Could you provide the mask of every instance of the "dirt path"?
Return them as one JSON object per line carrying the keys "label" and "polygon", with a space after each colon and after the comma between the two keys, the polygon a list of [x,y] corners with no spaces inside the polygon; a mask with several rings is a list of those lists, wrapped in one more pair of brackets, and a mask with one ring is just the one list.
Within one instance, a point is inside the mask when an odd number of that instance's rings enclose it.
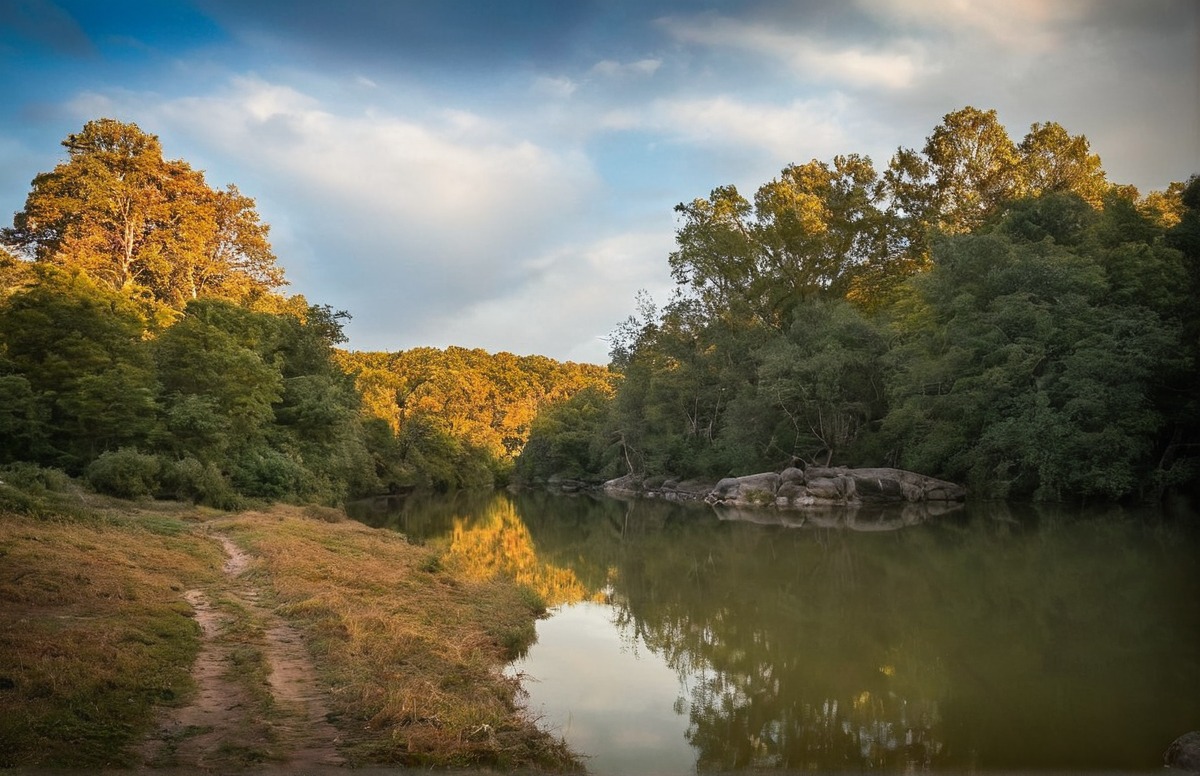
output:
{"label": "dirt path", "polygon": [[327,720],[328,711],[314,668],[297,631],[259,602],[261,592],[249,574],[253,559],[226,537],[214,534],[226,552],[223,582],[208,590],[188,590],[184,595],[192,607],[202,632],[202,647],[192,670],[198,691],[190,705],[169,711],[140,750],[143,760],[148,767],[224,772],[262,765],[283,767],[290,771],[317,770],[345,764],[337,749],[338,733]]}

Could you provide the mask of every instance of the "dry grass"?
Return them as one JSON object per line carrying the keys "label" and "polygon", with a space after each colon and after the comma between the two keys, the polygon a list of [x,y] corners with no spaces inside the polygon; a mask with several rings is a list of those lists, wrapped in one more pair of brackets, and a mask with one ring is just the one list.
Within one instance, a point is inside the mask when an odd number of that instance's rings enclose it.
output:
{"label": "dry grass", "polygon": [[[214,591],[216,605],[236,616],[236,608],[219,594],[227,582],[222,573],[223,553],[207,532],[226,533],[256,557],[250,582],[271,599],[264,601],[300,628],[331,695],[332,721],[342,731],[351,763],[573,770],[580,767],[563,742],[538,729],[518,708],[519,685],[502,674],[503,665],[533,639],[537,597],[507,581],[475,579],[400,535],[351,522],[335,509],[284,507],[232,516],[169,503],[133,504],[72,492],[24,494],[0,483],[0,767],[98,768],[136,766],[138,746],[153,727],[158,706],[183,704],[195,689],[188,672],[200,647],[200,633],[182,593],[195,587]],[[221,637],[254,645],[261,624],[242,617]],[[258,660],[230,667],[247,686],[267,686]]]}
{"label": "dry grass", "polygon": [[301,627],[330,686],[336,723],[353,741],[349,755],[357,762],[386,762],[407,765],[573,768],[578,766],[562,742],[537,729],[517,708],[518,684],[500,672],[509,658],[532,640],[536,602],[508,581],[466,580],[444,569],[428,549],[408,544],[403,536],[347,521],[331,522],[329,514],[311,515],[298,508],[278,507],[268,512],[247,513],[212,524],[260,559],[259,573],[277,598],[278,611]]}
{"label": "dry grass", "polygon": [[151,514],[128,506],[120,511],[89,511],[87,517],[53,517],[48,507],[40,519],[0,511],[0,767],[131,765],[128,750],[152,725],[155,705],[175,702],[190,691],[189,668],[199,646],[199,632],[179,592],[187,586],[215,578],[220,572],[220,549],[192,532],[185,514]]}

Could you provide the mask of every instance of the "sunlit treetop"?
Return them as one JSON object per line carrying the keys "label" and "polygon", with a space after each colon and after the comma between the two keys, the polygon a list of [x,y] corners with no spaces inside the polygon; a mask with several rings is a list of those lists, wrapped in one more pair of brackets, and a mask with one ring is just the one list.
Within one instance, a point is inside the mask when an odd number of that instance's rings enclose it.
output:
{"label": "sunlit treetop", "polygon": [[274,291],[286,282],[268,241],[268,226],[260,222],[253,199],[242,195],[234,185],[218,191],[206,184],[203,174],[181,160],[165,160],[158,138],[141,130],[137,125],[105,118],[92,121],[63,141],[69,157],[51,171],[35,176],[23,210],[15,214],[13,226],[2,231],[2,242],[34,261],[83,271],[105,285],[179,309],[193,298],[212,297],[241,301]]}

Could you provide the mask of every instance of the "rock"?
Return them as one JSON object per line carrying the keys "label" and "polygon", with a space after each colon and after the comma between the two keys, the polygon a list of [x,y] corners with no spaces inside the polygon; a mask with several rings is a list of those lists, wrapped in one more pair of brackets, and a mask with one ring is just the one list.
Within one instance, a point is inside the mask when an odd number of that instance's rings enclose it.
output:
{"label": "rock", "polygon": [[776,500],[776,493],[780,486],[780,475],[772,472],[722,479],[704,499],[711,504],[722,504],[732,506],[766,506],[774,504]]}
{"label": "rock", "polygon": [[635,497],[656,498],[678,501],[704,501],[714,506],[810,511],[825,508],[841,509],[860,504],[907,504],[921,507],[913,513],[926,517],[951,511],[966,497],[966,490],[956,484],[899,469],[875,468],[814,467],[804,470],[791,466],[778,473],[770,472],[723,478],[714,484],[699,480],[682,481],[674,477],[646,479],[631,474],[606,482],[603,487],[606,493],[621,498]]}
{"label": "rock", "polygon": [[736,477],[730,477],[719,480],[709,495],[710,499],[722,500],[736,498],[740,490],[740,480]]}
{"label": "rock", "polygon": [[790,502],[795,499],[803,496],[807,494],[807,490],[803,482],[789,481],[784,480],[780,485],[776,493],[776,497],[777,503],[781,498],[786,502]]}
{"label": "rock", "polygon": [[889,502],[900,501],[903,497],[903,493],[899,483],[895,480],[868,476],[856,477],[856,490],[863,502]]}
{"label": "rock", "polygon": [[809,477],[806,482],[806,488],[809,494],[814,497],[820,499],[836,500],[842,496],[838,479],[827,477]]}
{"label": "rock", "polygon": [[780,474],[780,478],[781,484],[804,484],[806,477],[804,470],[794,467],[790,467],[783,470]]}
{"label": "rock", "polygon": [[1195,774],[1200,773],[1200,731],[1192,731],[1182,735],[1169,745],[1164,755],[1164,762],[1167,767]]}
{"label": "rock", "polygon": [[611,495],[622,497],[640,496],[643,492],[643,482],[641,477],[631,474],[622,477],[607,481],[602,487],[605,492]]}

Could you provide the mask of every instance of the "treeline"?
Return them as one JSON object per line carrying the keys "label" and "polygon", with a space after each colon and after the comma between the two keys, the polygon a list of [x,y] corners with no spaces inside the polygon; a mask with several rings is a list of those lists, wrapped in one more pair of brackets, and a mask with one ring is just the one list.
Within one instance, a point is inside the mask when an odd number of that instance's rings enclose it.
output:
{"label": "treeline", "polygon": [[420,487],[490,486],[506,478],[539,407],[591,385],[608,387],[607,369],[458,349],[369,354],[340,352],[346,313],[278,293],[285,281],[252,200],[231,187],[214,191],[186,162],[164,160],[158,140],[134,125],[101,118],[63,141],[69,156],[52,171],[35,177],[24,208],[4,232],[0,263],[0,464],[7,478],[54,479],[39,472],[49,468],[84,477],[97,490],[123,496],[158,495],[232,508],[248,498],[336,503],[355,496]]}
{"label": "treeline", "polygon": [[390,480],[443,489],[454,487],[489,487],[509,480],[517,456],[526,444],[535,418],[543,409],[585,390],[611,395],[611,375],[605,367],[557,361],[541,356],[517,356],[505,352],[490,354],[482,350],[452,347],[445,349],[419,348],[393,353],[341,352],[337,359],[347,371],[355,373],[365,412],[379,424],[378,437],[387,438]]}
{"label": "treeline", "polygon": [[1142,197],[1131,187],[1110,184],[1086,140],[1053,123],[1035,124],[1017,144],[992,112],[966,108],[946,116],[920,150],[900,148],[881,174],[859,154],[789,166],[748,200],[730,185],[678,208],[677,250],[668,258],[679,290],[660,310],[648,297],[612,338],[612,367],[622,375],[613,397],[584,391],[540,416],[517,469],[525,477],[622,475],[716,477],[775,469],[800,461],[866,466],[893,465],[965,483],[980,497],[1153,498],[1170,488],[1197,489],[1200,460],[1200,178]]}

